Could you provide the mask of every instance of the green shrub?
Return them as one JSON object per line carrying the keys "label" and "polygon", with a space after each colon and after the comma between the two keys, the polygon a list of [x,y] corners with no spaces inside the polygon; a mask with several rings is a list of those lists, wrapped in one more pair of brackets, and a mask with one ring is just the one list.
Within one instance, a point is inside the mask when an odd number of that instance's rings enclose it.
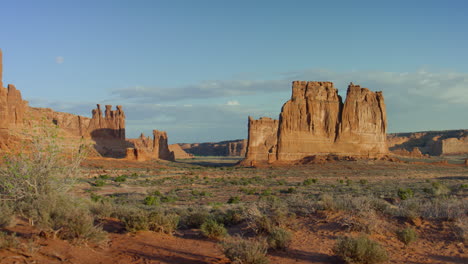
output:
{"label": "green shrub", "polygon": [[376,242],[371,240],[364,236],[361,236],[357,238],[347,237],[343,237],[338,240],[336,245],[333,250],[336,255],[340,258],[347,263],[357,263],[370,264],[383,262],[387,260],[388,258],[386,251]]}
{"label": "green shrub", "polygon": [[273,194],[273,192],[269,187],[268,189],[264,189],[260,194],[260,196],[269,196]]}
{"label": "green shrub", "polygon": [[110,179],[110,176],[106,174],[102,175],[99,175],[98,178],[104,180]]}
{"label": "green shrub", "polygon": [[232,196],[228,199],[227,203],[230,204],[235,204],[240,203],[241,199],[239,196]]}
{"label": "green shrub", "polygon": [[307,179],[303,181],[302,185],[307,186],[317,183],[317,179]]}
{"label": "green shrub", "polygon": [[105,185],[106,183],[104,180],[98,179],[94,181],[93,186],[97,187],[101,187]]}
{"label": "green shrub", "polygon": [[418,235],[416,231],[412,228],[410,227],[405,228],[405,229],[397,231],[397,235],[398,239],[406,245],[408,245],[417,240],[418,239]]}
{"label": "green shrub", "polygon": [[400,188],[397,193],[399,198],[402,200],[406,200],[413,197],[414,196],[414,192],[410,188],[404,189],[405,188]]}
{"label": "green shrub", "polygon": [[153,196],[152,195],[145,197],[145,198],[143,202],[145,205],[152,206],[156,206],[160,204],[160,197],[156,196]]}
{"label": "green shrub", "polygon": [[283,228],[277,227],[276,227],[272,229],[272,231],[268,234],[267,239],[267,241],[270,248],[277,249],[287,249],[290,244],[292,240],[292,233],[287,230]]}
{"label": "green shrub", "polygon": [[269,262],[268,258],[266,256],[268,245],[265,240],[246,239],[236,236],[224,240],[221,244],[223,251],[227,258],[231,260],[231,263],[240,264],[265,264]]}
{"label": "green shrub", "polygon": [[127,175],[121,175],[114,178],[115,183],[116,182],[125,182],[127,178]]}
{"label": "green shrub", "polygon": [[217,240],[226,236],[227,235],[227,231],[223,224],[221,224],[216,221],[212,219],[207,219],[201,226],[201,230],[203,235],[211,239],[215,239]]}

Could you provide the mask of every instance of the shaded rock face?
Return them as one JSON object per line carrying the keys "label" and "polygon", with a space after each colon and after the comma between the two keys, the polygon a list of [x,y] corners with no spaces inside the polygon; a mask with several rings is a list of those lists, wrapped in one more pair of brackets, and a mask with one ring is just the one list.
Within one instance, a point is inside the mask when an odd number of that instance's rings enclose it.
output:
{"label": "shaded rock face", "polygon": [[[281,112],[279,121],[270,119],[267,126],[264,118],[257,120],[249,119],[249,135],[247,151],[247,160],[268,161],[297,161],[309,156],[333,154],[360,157],[380,157],[388,153],[386,142],[386,113],[384,99],[381,92],[374,92],[351,83],[348,87],[346,102],[343,104],[337,90],[331,82],[316,82],[294,81],[292,85],[292,98],[284,104]],[[267,127],[276,125],[277,133]],[[261,136],[266,131],[270,131],[268,138]]]}
{"label": "shaded rock face", "polygon": [[128,139],[129,142],[133,144],[134,153],[131,153],[131,150],[127,149],[127,159],[143,161],[153,159],[159,159],[171,161],[175,161],[175,156],[174,152],[169,150],[169,147],[167,141],[167,133],[163,131],[153,130],[153,140],[146,136],[142,133],[139,138],[135,139]]}
{"label": "shaded rock face", "polygon": [[245,156],[247,145],[247,139],[239,139],[241,140],[236,140],[217,142],[195,143],[190,144],[188,143],[181,143],[179,144],[182,149],[188,153],[199,156]]}
{"label": "shaded rock face", "polygon": [[434,156],[461,154],[468,154],[468,130],[448,130],[446,131],[432,131],[408,133],[393,133],[388,135],[387,140],[389,149],[393,152],[397,152],[403,150],[409,151],[411,149],[417,148],[422,154]]}
{"label": "shaded rock face", "polygon": [[161,159],[173,161],[175,160],[174,153],[169,150],[167,133],[164,131],[153,130],[153,150],[152,148],[153,157],[157,159]]}

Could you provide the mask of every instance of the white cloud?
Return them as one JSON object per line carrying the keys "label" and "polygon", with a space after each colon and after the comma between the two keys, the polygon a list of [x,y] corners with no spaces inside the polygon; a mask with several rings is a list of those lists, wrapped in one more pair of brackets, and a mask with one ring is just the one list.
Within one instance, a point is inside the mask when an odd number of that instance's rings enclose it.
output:
{"label": "white cloud", "polygon": [[231,100],[227,102],[226,105],[229,106],[238,106],[240,105],[239,101],[235,100]]}
{"label": "white cloud", "polygon": [[65,59],[64,58],[63,56],[58,56],[55,58],[55,62],[58,64],[63,64]]}

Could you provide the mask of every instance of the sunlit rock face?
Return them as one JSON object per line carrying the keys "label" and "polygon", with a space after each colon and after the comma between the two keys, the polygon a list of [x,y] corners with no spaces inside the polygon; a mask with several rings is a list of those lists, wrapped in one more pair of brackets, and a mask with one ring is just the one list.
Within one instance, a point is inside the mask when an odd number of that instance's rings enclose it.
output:
{"label": "sunlit rock face", "polygon": [[249,119],[249,137],[246,156],[246,160],[269,161],[296,161],[312,155],[322,155],[333,154],[364,157],[377,157],[387,154],[386,135],[386,113],[384,99],[381,92],[374,92],[351,83],[348,87],[346,100],[344,104],[332,82],[317,82],[296,81],[292,82],[292,97],[283,106],[279,120],[268,119],[262,118],[258,120]]}

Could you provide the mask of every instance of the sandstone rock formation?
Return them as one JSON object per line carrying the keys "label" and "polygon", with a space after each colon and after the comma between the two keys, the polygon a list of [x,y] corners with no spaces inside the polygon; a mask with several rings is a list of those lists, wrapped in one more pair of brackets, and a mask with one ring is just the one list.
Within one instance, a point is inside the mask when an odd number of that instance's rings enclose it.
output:
{"label": "sandstone rock formation", "polygon": [[190,144],[188,143],[179,143],[180,147],[186,152],[194,155],[201,156],[245,156],[247,145],[247,139],[240,139],[236,140],[217,142],[195,143]]}
{"label": "sandstone rock formation", "polygon": [[194,155],[186,152],[183,150],[179,144],[173,144],[169,145],[169,151],[173,152],[175,160],[184,159],[193,159],[194,157]]}
{"label": "sandstone rock formation", "polygon": [[272,161],[276,160],[277,150],[277,141],[278,127],[279,121],[266,117],[260,118],[259,120],[255,120],[249,116],[248,129],[249,132],[248,137],[248,150],[246,154],[246,159],[249,160]]}
{"label": "sandstone rock formation", "polygon": [[468,130],[449,130],[447,131],[432,131],[408,133],[394,133],[388,135],[387,140],[389,149],[393,152],[397,152],[401,150],[410,150],[416,148],[423,154],[434,156],[461,154],[468,154]]}
{"label": "sandstone rock formation", "polygon": [[254,120],[249,117],[249,135],[246,160],[266,161],[271,162],[276,161],[295,161],[315,155],[323,155],[334,154],[343,156],[366,157],[380,157],[388,153],[386,142],[386,111],[382,92],[374,92],[351,83],[348,87],[347,96],[344,105],[341,98],[331,82],[316,82],[294,81],[292,85],[292,98],[284,104],[281,112],[279,121],[275,120],[262,118],[258,120]]}
{"label": "sandstone rock formation", "polygon": [[133,144],[133,154],[131,149],[127,148],[127,159],[137,160],[141,161],[153,159],[159,159],[173,161],[175,160],[174,152],[170,151],[168,146],[167,139],[167,133],[163,131],[153,130],[153,140],[146,136],[142,133],[139,138],[135,139],[128,139],[128,143],[129,142]]}
{"label": "sandstone rock formation", "polygon": [[125,130],[125,114],[121,106],[117,106],[116,110],[112,110],[112,105],[105,105],[104,115],[99,104],[96,109],[93,109],[91,118],[66,113],[58,112],[48,108],[36,108],[28,106],[28,102],[23,100],[20,92],[11,84],[6,88],[3,87],[2,76],[2,53],[0,49],[0,150],[7,151],[17,146],[25,138],[25,131],[32,131],[34,127],[42,126],[51,128],[57,127],[61,136],[66,138],[69,145],[82,144],[84,139],[85,143],[92,144],[96,152],[95,153],[105,157],[122,158],[127,156],[131,159],[141,160],[154,159],[161,159],[174,160],[174,154],[168,150],[166,133],[155,130],[153,140],[145,139],[141,138],[133,141],[126,139]]}

